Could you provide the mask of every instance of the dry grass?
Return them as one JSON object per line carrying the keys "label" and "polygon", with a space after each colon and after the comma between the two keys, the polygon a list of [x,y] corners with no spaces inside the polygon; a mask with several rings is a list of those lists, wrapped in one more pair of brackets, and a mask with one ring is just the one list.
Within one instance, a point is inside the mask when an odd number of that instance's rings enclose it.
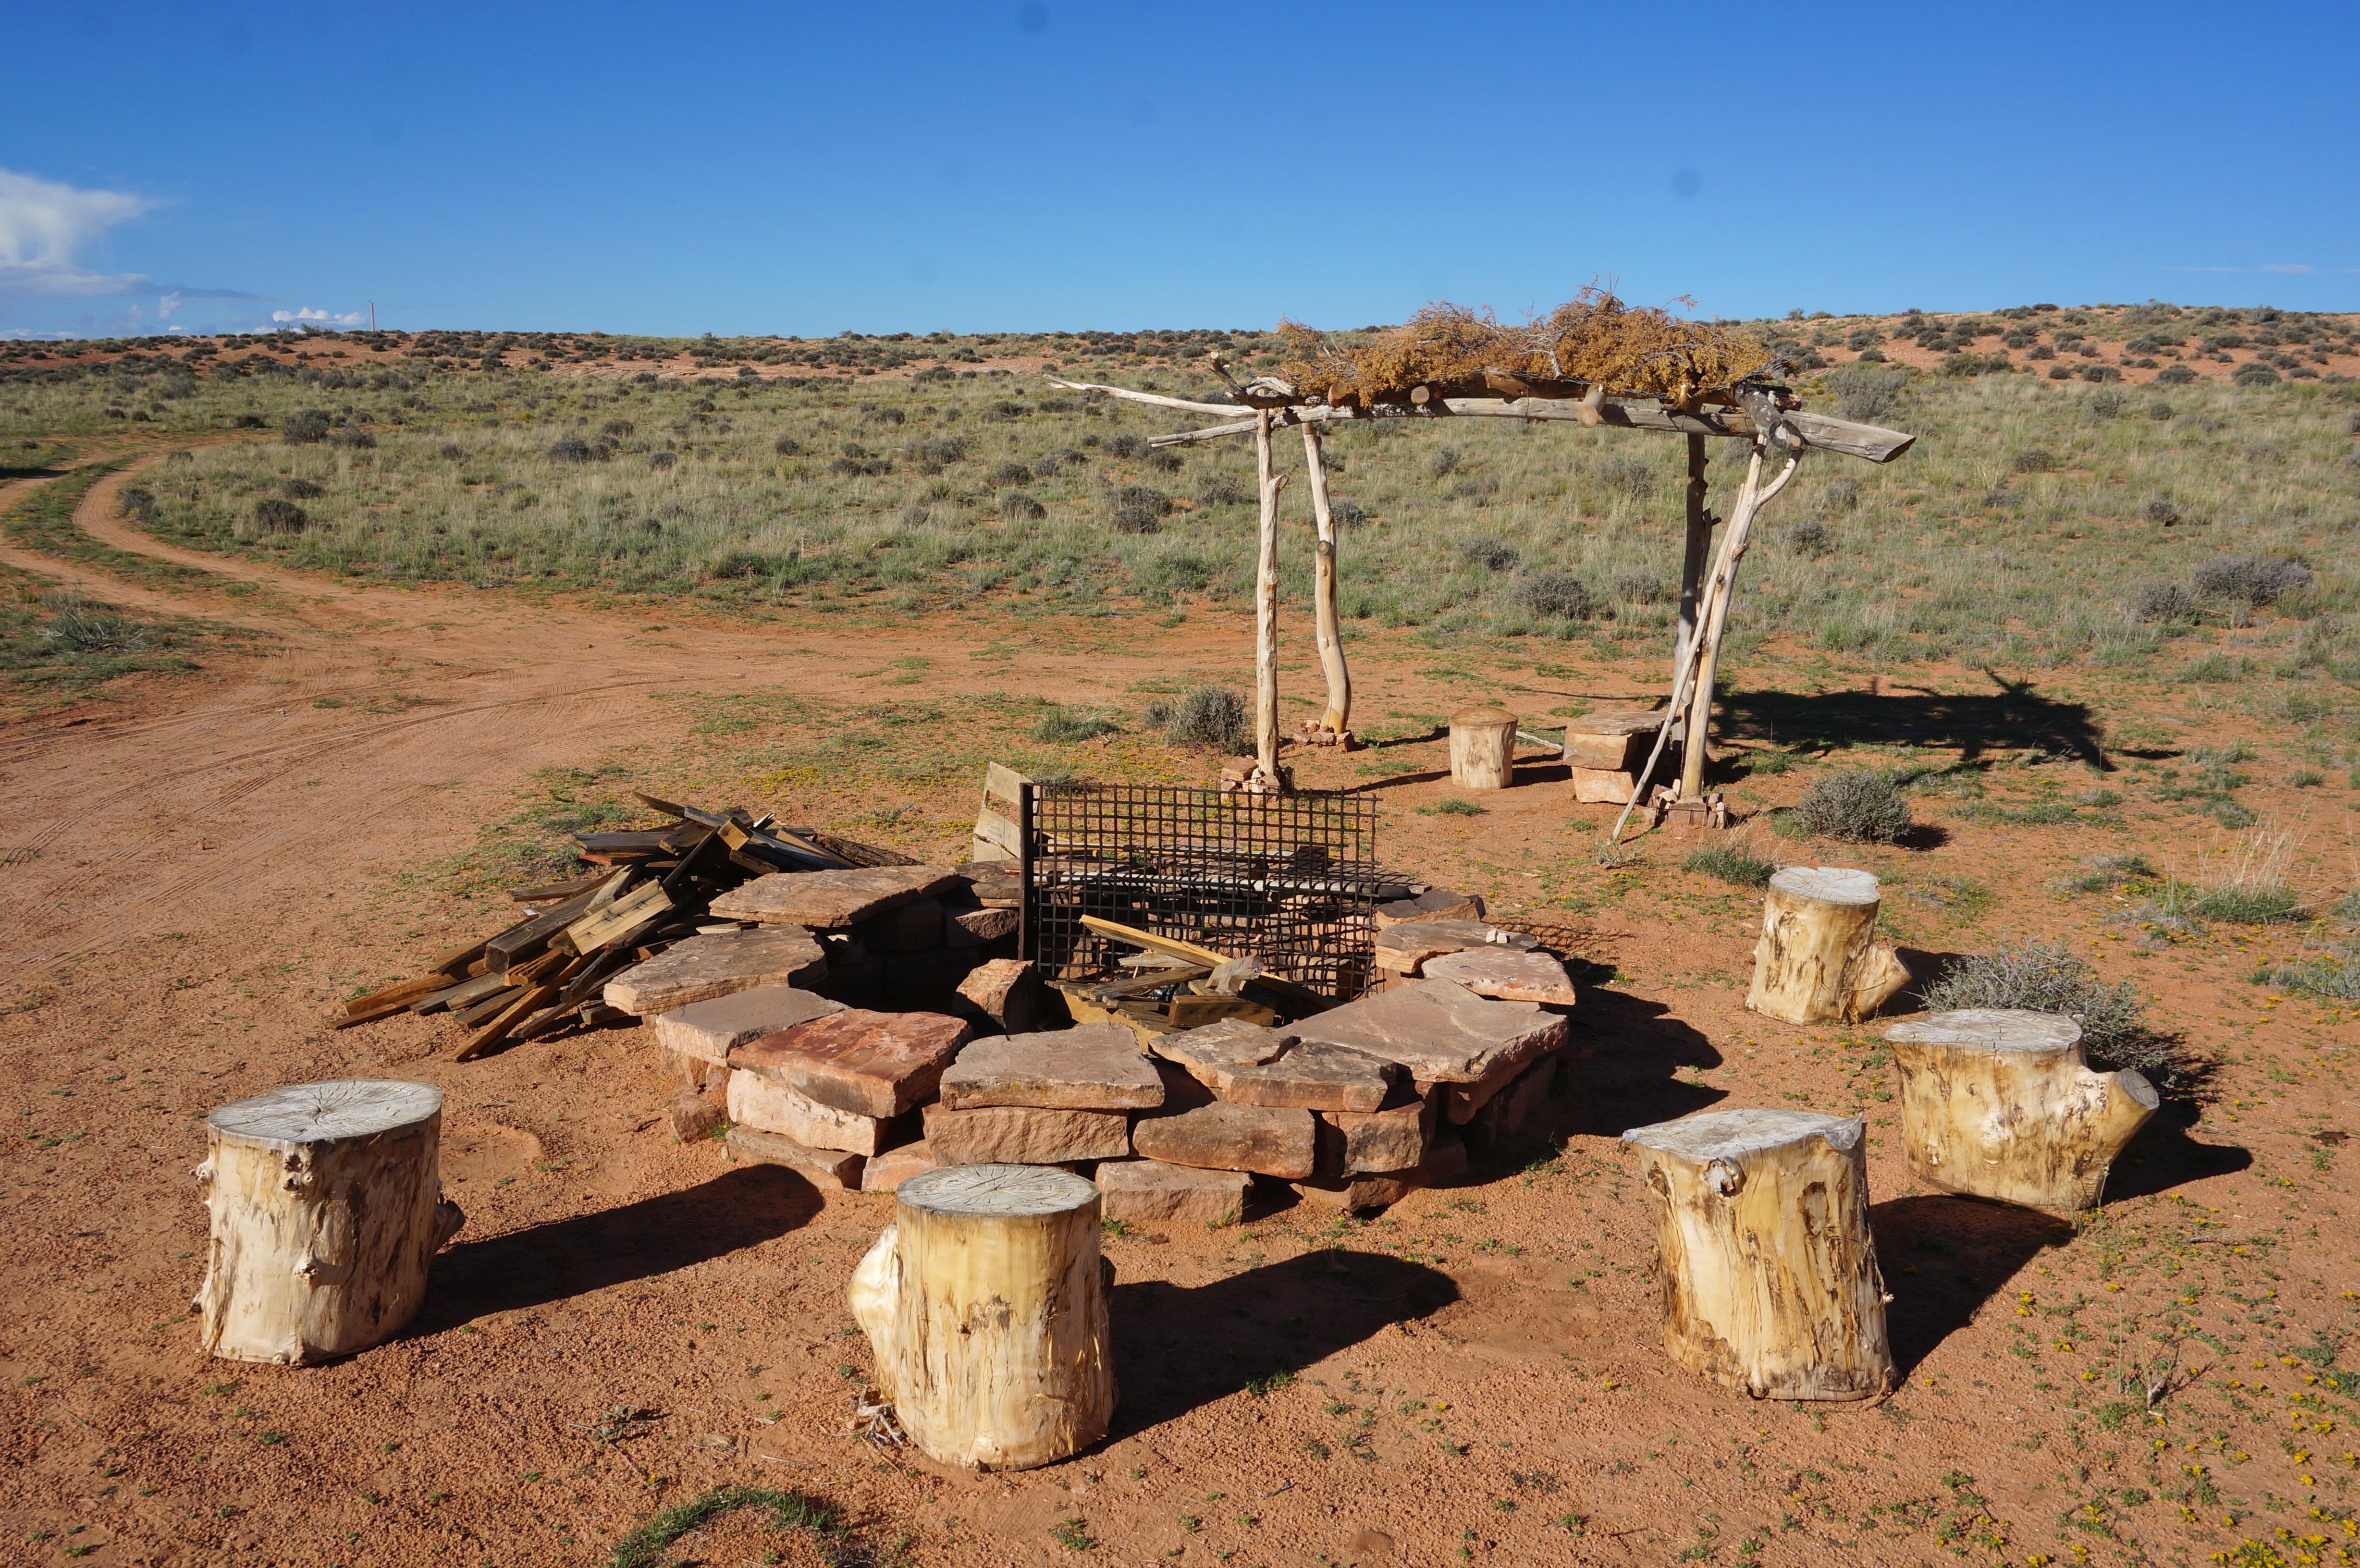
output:
{"label": "dry grass", "polygon": [[1685,319],[1655,307],[1632,307],[1593,286],[1546,315],[1516,326],[1504,325],[1490,311],[1443,303],[1426,306],[1401,327],[1368,334],[1353,344],[1338,344],[1291,321],[1279,325],[1289,355],[1280,373],[1301,390],[1334,404],[1399,403],[1418,385],[1462,383],[1485,371],[1601,383],[1612,392],[1654,395],[1686,407],[1701,392],[1724,389],[1769,363],[1771,354],[1750,332]]}

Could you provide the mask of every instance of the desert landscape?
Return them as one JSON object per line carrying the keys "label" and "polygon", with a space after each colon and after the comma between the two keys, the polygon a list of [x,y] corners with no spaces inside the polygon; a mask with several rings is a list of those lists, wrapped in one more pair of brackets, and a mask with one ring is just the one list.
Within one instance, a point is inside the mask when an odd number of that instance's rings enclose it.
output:
{"label": "desert landscape", "polygon": [[[667,955],[604,928],[506,988],[486,948],[533,914],[661,883],[687,923],[655,942],[810,929],[830,1007],[960,1018],[978,1043],[1032,1033],[951,984],[1017,954],[1036,871],[978,872],[978,806],[995,765],[1040,793],[1251,782],[1261,486],[1251,437],[1153,444],[1218,419],[1090,388],[1222,408],[1301,352],[1280,328],[790,338],[380,331],[0,342],[0,859],[16,911],[0,1003],[8,1101],[1,1506],[20,1561],[137,1564],[1184,1564],[2349,1563],[2360,1539],[2360,1269],[2345,1229],[2360,1021],[2360,316],[2155,302],[1730,321],[1803,412],[1915,437],[1887,463],[1810,450],[1757,525],[1728,607],[1704,777],[1732,824],[1689,830],[1576,797],[1579,737],[1673,698],[1689,441],[1572,417],[1338,419],[1323,445],[1352,745],[1311,744],[1327,712],[1310,480],[1294,431],[1279,441],[1275,682],[1290,794],[1365,810],[1386,898],[1480,897],[1478,946],[1542,954],[1578,999],[1541,1005],[1546,1052],[1374,1185],[1338,1166],[1235,1169],[1235,1206],[1101,1223],[1114,1406],[1102,1437],[1025,1469],[945,1464],[876,1419],[894,1378],[846,1292],[898,1203],[844,1161],[767,1154],[741,1104],[600,985]],[[441,1089],[441,1192],[465,1212],[410,1319],[382,1344],[304,1367],[206,1356],[208,1116],[282,1084],[394,1079]],[[1626,1130],[1742,1107],[1863,1119],[1865,1281],[1880,1280],[1891,1385],[1860,1399],[1748,1397],[1670,1354],[1656,1190]],[[2160,1103],[2105,1170],[2101,1204],[2060,1213],[1943,1191],[1905,1149],[1906,1025],[1974,1006],[2074,1016],[2092,1068],[2143,1073]],[[1875,937],[1907,972],[1861,1017],[1790,1024],[1746,1003],[1775,869],[1873,872]],[[921,868],[928,934],[730,912],[757,883],[840,866]],[[1088,1103],[1143,1155],[1159,1110],[1233,1099],[1153,1022],[1143,1101]],[[1508,788],[1468,788],[1451,720],[1490,707],[1513,714]],[[892,1149],[999,1105],[949,1093],[878,1109]],[[1194,997],[1317,1042],[1318,1009],[1212,981]],[[1731,510],[1756,441],[1697,439],[1711,506]],[[1141,1010],[1048,990],[1042,1022],[1117,1029]],[[1448,983],[1387,962],[1381,907],[1371,1002]],[[410,1012],[436,975],[505,1010]],[[1112,1190],[1118,1155],[1051,1160]],[[1325,340],[1348,357],[1387,341],[1374,327]]]}

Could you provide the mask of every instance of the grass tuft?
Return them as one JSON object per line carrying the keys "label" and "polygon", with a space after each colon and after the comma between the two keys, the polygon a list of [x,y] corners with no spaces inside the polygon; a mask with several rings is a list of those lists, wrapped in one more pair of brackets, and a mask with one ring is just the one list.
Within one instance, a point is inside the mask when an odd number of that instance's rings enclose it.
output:
{"label": "grass tuft", "polygon": [[1758,855],[1743,843],[1710,844],[1690,854],[1682,863],[1684,870],[1712,877],[1739,887],[1765,887],[1776,867],[1774,863]]}
{"label": "grass tuft", "polygon": [[826,1562],[848,1567],[854,1560],[848,1549],[847,1531],[836,1507],[796,1492],[740,1486],[725,1486],[663,1510],[619,1540],[607,1559],[606,1568],[666,1568],[670,1545],[723,1514],[744,1508],[767,1512],[773,1530],[802,1530],[811,1534]]}

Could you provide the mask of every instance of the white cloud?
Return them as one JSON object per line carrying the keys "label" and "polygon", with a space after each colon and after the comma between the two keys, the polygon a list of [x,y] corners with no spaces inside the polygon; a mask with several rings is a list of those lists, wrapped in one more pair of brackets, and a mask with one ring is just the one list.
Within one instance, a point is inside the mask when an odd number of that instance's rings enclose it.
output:
{"label": "white cloud", "polygon": [[271,321],[280,323],[299,323],[314,322],[328,326],[355,327],[366,324],[366,313],[358,311],[339,314],[307,306],[293,311],[279,310],[271,312]]}
{"label": "white cloud", "polygon": [[114,228],[152,211],[156,203],[148,198],[109,191],[85,190],[0,168],[0,296],[106,297],[144,290],[148,281],[143,274],[101,274],[84,268],[78,258]]}

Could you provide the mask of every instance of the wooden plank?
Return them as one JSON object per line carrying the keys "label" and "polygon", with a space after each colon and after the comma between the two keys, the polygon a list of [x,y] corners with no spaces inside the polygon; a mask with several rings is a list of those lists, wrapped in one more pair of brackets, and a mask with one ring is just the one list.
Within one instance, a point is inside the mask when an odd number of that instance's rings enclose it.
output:
{"label": "wooden plank", "polygon": [[465,1007],[453,1010],[453,1016],[464,1028],[472,1029],[487,1018],[496,1016],[527,987],[503,984]]}
{"label": "wooden plank", "polygon": [[[513,903],[542,903],[567,899],[586,891],[595,891],[611,873],[598,872],[586,877],[536,887],[508,890],[505,896]],[[477,943],[478,952],[483,944]]]}
{"label": "wooden plank", "polygon": [[[486,956],[494,968],[508,969],[544,950],[550,940],[590,911],[594,892],[578,895],[490,941],[486,945]],[[610,875],[618,878],[629,875],[627,868]]]}
{"label": "wooden plank", "polygon": [[1095,987],[1090,994],[1103,1001],[1112,1001],[1139,996],[1164,985],[1206,978],[1212,974],[1211,968],[1201,964],[1174,966]]}
{"label": "wooden plank", "polygon": [[985,792],[997,796],[1008,802],[1011,809],[1020,805],[1022,786],[1032,780],[1000,764],[994,762],[988,764],[984,783]]}
{"label": "wooden plank", "polygon": [[978,812],[973,831],[973,837],[1004,852],[1013,857],[1021,857],[1022,845],[1022,831],[1018,824],[994,811],[988,805]]}
{"label": "wooden plank", "polygon": [[462,982],[445,990],[421,998],[410,1004],[409,1010],[421,1016],[445,1011],[462,1009],[505,987],[508,983],[504,975],[488,972]]}
{"label": "wooden plank", "polygon": [[1168,1015],[1175,1029],[1183,1030],[1229,1018],[1241,1018],[1249,1022],[1265,1025],[1275,1024],[1278,1014],[1272,1008],[1241,996],[1192,996],[1176,997],[1169,1006]]}
{"label": "wooden plank", "polygon": [[650,881],[617,897],[605,908],[581,915],[564,927],[563,933],[566,942],[576,953],[591,952],[610,940],[671,909],[673,906],[661,883]]}
{"label": "wooden plank", "polygon": [[[1081,923],[1091,931],[1153,951],[1173,954],[1193,963],[1217,967],[1232,957],[1247,955],[1224,954],[1205,947],[1086,914]],[[1296,1005],[1323,1011],[1337,1006],[1335,1001],[1297,984],[1265,974],[1245,983],[1249,985],[1258,985]]]}
{"label": "wooden plank", "polygon": [[454,1054],[453,1060],[462,1062],[474,1059],[507,1038],[513,1029],[556,994],[556,986],[538,984],[525,989],[504,1009],[468,1038]]}
{"label": "wooden plank", "polygon": [[683,805],[662,800],[635,789],[629,791],[634,797],[651,809],[662,814],[679,818],[686,816],[688,809]]}
{"label": "wooden plank", "polygon": [[469,945],[450,950],[436,957],[427,967],[432,971],[456,975],[484,956],[488,939]]}
{"label": "wooden plank", "polygon": [[405,1008],[419,997],[446,987],[453,983],[450,975],[438,972],[408,979],[388,987],[350,999],[343,1007],[347,1017],[374,1012],[381,1016],[387,1011]]}
{"label": "wooden plank", "polygon": [[667,843],[668,834],[676,830],[661,830],[607,831],[576,833],[571,836],[585,852],[607,854],[655,854],[667,852],[673,847]]}

